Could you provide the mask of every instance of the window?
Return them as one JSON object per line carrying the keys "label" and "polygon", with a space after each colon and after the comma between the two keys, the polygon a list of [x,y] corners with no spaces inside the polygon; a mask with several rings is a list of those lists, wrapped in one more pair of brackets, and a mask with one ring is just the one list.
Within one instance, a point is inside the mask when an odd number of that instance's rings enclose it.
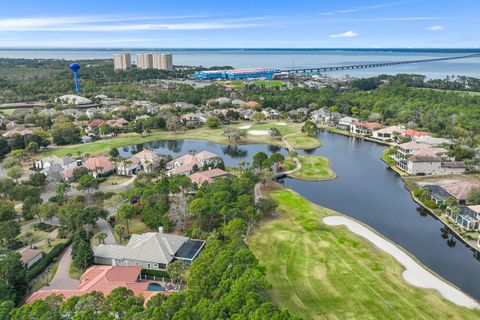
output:
{"label": "window", "polygon": [[139,266],[139,262],[137,260],[136,265],[137,266]]}
{"label": "window", "polygon": [[149,263],[147,263],[147,269],[151,269],[151,264]]}
{"label": "window", "polygon": [[158,264],[154,264],[154,267],[157,268],[158,268]]}

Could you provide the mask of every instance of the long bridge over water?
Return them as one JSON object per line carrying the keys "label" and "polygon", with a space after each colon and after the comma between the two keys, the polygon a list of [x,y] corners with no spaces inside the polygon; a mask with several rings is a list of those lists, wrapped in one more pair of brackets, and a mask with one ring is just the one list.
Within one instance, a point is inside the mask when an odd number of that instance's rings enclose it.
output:
{"label": "long bridge over water", "polygon": [[425,59],[411,60],[399,61],[395,61],[374,63],[362,64],[340,66],[322,67],[315,67],[292,69],[280,70],[280,72],[286,72],[294,74],[307,73],[316,73],[334,71],[348,70],[381,67],[387,66],[400,65],[420,63],[441,61],[462,59],[480,57],[480,53],[473,54],[460,56],[448,57]]}

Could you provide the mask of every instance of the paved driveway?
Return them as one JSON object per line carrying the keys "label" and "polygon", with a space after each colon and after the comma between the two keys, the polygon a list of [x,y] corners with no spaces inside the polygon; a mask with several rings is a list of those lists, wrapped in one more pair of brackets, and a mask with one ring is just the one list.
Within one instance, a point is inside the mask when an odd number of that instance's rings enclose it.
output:
{"label": "paved driveway", "polygon": [[72,279],[69,274],[69,269],[72,262],[71,249],[71,245],[61,254],[59,265],[54,277],[48,286],[43,287],[42,289],[47,290],[59,289],[66,290],[77,289],[80,283],[80,280]]}

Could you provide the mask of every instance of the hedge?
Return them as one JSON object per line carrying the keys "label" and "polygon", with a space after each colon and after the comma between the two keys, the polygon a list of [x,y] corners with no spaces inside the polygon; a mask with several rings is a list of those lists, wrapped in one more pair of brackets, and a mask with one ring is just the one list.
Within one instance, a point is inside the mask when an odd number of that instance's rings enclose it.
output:
{"label": "hedge", "polygon": [[153,276],[160,278],[164,277],[165,278],[170,279],[170,276],[167,271],[157,270],[143,269],[141,272],[142,275]]}
{"label": "hedge", "polygon": [[30,281],[42,273],[51,262],[62,253],[65,248],[71,243],[71,239],[70,239],[66,242],[57,244],[51,249],[49,253],[36,263],[34,265],[31,269],[27,271],[27,279]]}

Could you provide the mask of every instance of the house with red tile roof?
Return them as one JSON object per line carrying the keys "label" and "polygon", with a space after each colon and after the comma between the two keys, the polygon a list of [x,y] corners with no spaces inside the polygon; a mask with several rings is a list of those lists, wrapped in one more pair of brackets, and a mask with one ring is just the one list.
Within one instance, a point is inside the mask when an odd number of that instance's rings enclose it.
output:
{"label": "house with red tile roof", "polygon": [[431,136],[431,133],[428,132],[418,131],[411,129],[407,129],[402,131],[401,132],[401,136],[416,137]]}
{"label": "house with red tile roof", "polygon": [[193,155],[185,155],[171,161],[166,164],[167,171],[167,175],[172,176],[172,175],[181,174],[189,175],[193,170],[195,166],[200,169],[206,164],[211,164],[212,160],[218,158],[218,155],[208,151],[203,151]]}
{"label": "house with red tile roof", "polygon": [[363,135],[370,135],[376,129],[382,128],[382,124],[375,122],[363,122],[355,121],[351,123],[350,130],[351,133]]}
{"label": "house with red tile roof", "polygon": [[86,168],[91,171],[94,176],[100,175],[104,175],[112,173],[115,169],[113,163],[106,157],[101,155],[99,156],[92,157],[88,159],[87,159],[83,165]]}
{"label": "house with red tile roof", "polygon": [[153,296],[160,293],[166,295],[171,294],[173,291],[160,291],[151,289],[150,285],[154,283],[158,285],[157,281],[140,280],[140,274],[143,267],[131,266],[92,266],[80,277],[80,284],[77,289],[71,290],[61,290],[57,289],[47,290],[39,290],[35,292],[27,298],[26,303],[31,303],[39,299],[44,299],[53,294],[61,295],[65,300],[71,297],[79,296],[96,291],[100,292],[106,296],[111,293],[114,289],[121,287],[125,287],[133,291],[134,295],[141,296],[145,299],[145,303]]}
{"label": "house with red tile roof", "polygon": [[103,125],[108,123],[105,120],[101,119],[94,119],[88,123],[86,130],[89,132],[91,132],[95,130],[96,129],[100,128]]}
{"label": "house with red tile roof", "polygon": [[218,168],[208,170],[204,171],[196,172],[188,176],[193,183],[195,183],[199,186],[200,186],[205,182],[211,183],[214,180],[221,177],[229,177],[230,175],[229,173],[223,170]]}

